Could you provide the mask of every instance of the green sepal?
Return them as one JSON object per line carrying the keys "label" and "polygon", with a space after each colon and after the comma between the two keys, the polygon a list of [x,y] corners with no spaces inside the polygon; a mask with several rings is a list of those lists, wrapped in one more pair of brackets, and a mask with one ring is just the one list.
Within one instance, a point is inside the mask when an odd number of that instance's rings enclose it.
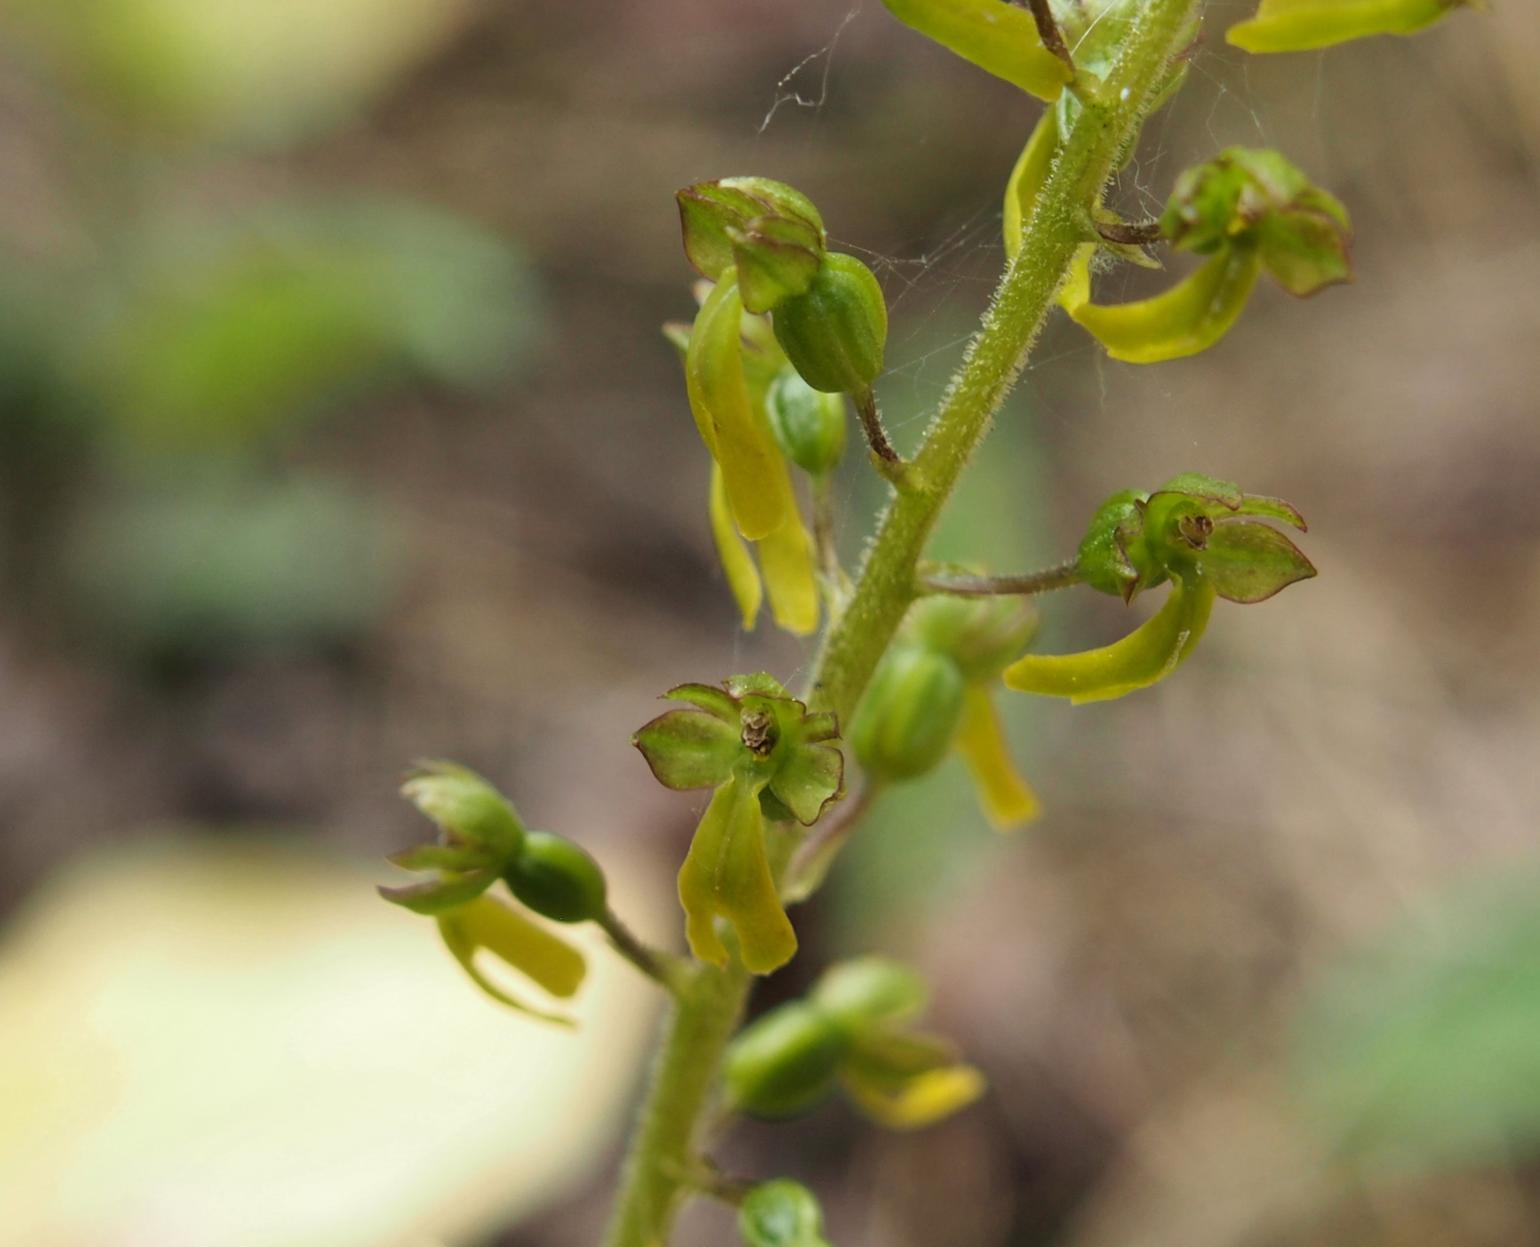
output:
{"label": "green sepal", "polygon": [[965,682],[957,665],[948,655],[918,645],[895,645],[884,655],[856,710],[847,738],[868,777],[879,782],[898,782],[917,778],[934,768],[949,751],[962,712]]}
{"label": "green sepal", "polygon": [[1312,50],[1340,44],[1354,39],[1380,35],[1411,35],[1425,29],[1461,7],[1478,7],[1474,0],[1263,0],[1255,17],[1231,27],[1225,36],[1228,43],[1251,53],[1276,53]]}
{"label": "green sepal", "polygon": [[1033,17],[1026,9],[1004,4],[999,0],[882,0],[895,18],[975,65],[1048,103],[1058,98],[1071,75],[1066,65],[1043,46]]}
{"label": "green sepal", "polygon": [[804,228],[801,236],[811,238],[817,250],[821,252],[827,241],[821,216],[807,197],[787,184],[761,177],[732,177],[690,185],[676,193],[687,260],[706,278],[716,282],[736,263],[735,244],[730,231],[747,232],[752,223],[776,218],[792,221]]}
{"label": "green sepal", "polygon": [[738,1219],[739,1234],[746,1247],[830,1247],[823,1233],[823,1217],[818,1201],[806,1187],[788,1179],[778,1179],[759,1184],[748,1192],[739,1208]]}
{"label": "green sepal", "polygon": [[571,998],[580,987],[587,970],[583,956],[562,939],[526,919],[507,906],[491,898],[483,896],[438,916],[438,928],[447,947],[474,983],[495,1001],[545,1020],[570,1026],[570,1019],[540,1010],[511,995],[482,972],[475,961],[478,952],[484,949],[537,984],[549,994],[560,999]]}
{"label": "green sepal", "polygon": [[816,1004],[799,1000],[778,1006],[743,1029],[731,1042],[724,1061],[724,1083],[728,1102],[734,1110],[766,1118],[781,1118],[799,1115],[815,1107],[834,1087],[839,1066],[851,1046],[848,1034]]}
{"label": "green sepal", "polygon": [[420,763],[409,775],[399,791],[441,830],[450,843],[483,849],[498,858],[517,852],[523,833],[523,825],[511,804],[487,780],[468,768],[448,761],[432,760]]}
{"label": "green sepal", "polygon": [[822,974],[809,996],[820,1010],[848,1032],[854,1032],[875,1026],[892,1026],[918,1017],[929,1005],[930,991],[922,976],[910,967],[889,958],[873,955],[837,963]]}
{"label": "green sepal", "polygon": [[790,363],[813,389],[830,393],[858,393],[868,388],[882,370],[887,332],[887,310],[880,284],[867,266],[854,257],[836,252],[826,254],[810,287],[802,294],[779,303],[771,319],[775,336]]}
{"label": "green sepal", "polygon": [[1317,573],[1310,561],[1287,536],[1272,527],[1251,521],[1235,519],[1221,521],[1214,526],[1198,559],[1204,575],[1221,598],[1241,604],[1253,604],[1266,600],[1291,584],[1314,577]]}
{"label": "green sepal", "polygon": [[1174,579],[1171,593],[1159,611],[1134,632],[1112,644],[1087,651],[1064,655],[1026,655],[1003,673],[1005,685],[1013,690],[1067,698],[1074,704],[1116,698],[1152,685],[1171,673],[1189,655],[1206,628],[1215,596],[1214,586],[1201,576],[1194,576],[1191,584]]}
{"label": "green sepal", "polygon": [[805,826],[815,823],[826,806],[837,798],[842,789],[844,762],[840,750],[830,745],[802,742],[791,747],[785,760],[770,781],[768,789],[785,807],[796,821]]}
{"label": "green sepal", "polygon": [[1306,197],[1313,206],[1296,208],[1271,216],[1258,227],[1258,239],[1263,267],[1284,289],[1297,297],[1306,297],[1328,286],[1352,281],[1351,229],[1341,204],[1323,191],[1315,191]]}
{"label": "green sepal", "polygon": [[1024,228],[1038,194],[1046,180],[1058,150],[1060,134],[1056,109],[1050,108],[1045,111],[1034,128],[1008,179],[1003,206],[1003,240],[1006,257],[1013,260],[1024,242]]}
{"label": "green sepal", "polygon": [[875,1032],[858,1037],[840,1072],[841,1085],[854,1102],[869,1117],[890,1130],[911,1130],[926,1127],[972,1104],[983,1094],[986,1084],[978,1069],[957,1061],[952,1044],[934,1036]]}
{"label": "green sepal", "polygon": [[847,421],[845,402],[840,395],[814,390],[794,368],[788,365],[772,381],[766,395],[766,409],[772,432],[783,453],[802,470],[815,477],[826,475],[841,461],[846,443]]}
{"label": "green sepal", "polygon": [[500,871],[496,865],[464,872],[445,870],[434,878],[400,886],[379,885],[376,890],[383,899],[416,913],[433,916],[449,911],[477,898],[498,880]]}
{"label": "green sepal", "polygon": [[513,896],[535,913],[556,922],[569,923],[601,920],[606,913],[607,887],[603,872],[591,855],[573,842],[551,833],[532,831],[527,834],[520,854],[504,871],[503,878]]}
{"label": "green sepal", "polygon": [[679,791],[717,786],[730,777],[742,750],[739,726],[736,721],[728,723],[705,710],[668,710],[634,733],[632,743],[641,752],[654,776],[664,786]]}
{"label": "green sepal", "polygon": [[693,954],[700,960],[726,967],[730,955],[715,926],[718,916],[728,922],[736,932],[741,960],[753,974],[768,974],[792,958],[797,946],[796,935],[782,906],[769,865],[764,839],[766,827],[758,796],[767,779],[741,770],[716,790],[699,824],[678,877],[678,891],[686,916],[686,935]]}
{"label": "green sepal", "polygon": [[[1078,300],[1066,307],[1073,319],[1100,341],[1113,359],[1136,364],[1153,364],[1197,354],[1220,340],[1238,319],[1254,286],[1261,265],[1257,246],[1238,243],[1221,249],[1170,290],[1146,300],[1114,305],[1101,305]],[[1066,289],[1078,292],[1089,287],[1083,276]]]}
{"label": "green sepal", "polygon": [[805,222],[794,218],[759,217],[745,224],[744,228],[728,227],[727,234],[731,242],[740,291],[745,311],[757,314],[770,311],[787,298],[805,293],[816,276],[824,251],[820,234]]}
{"label": "green sepal", "polygon": [[1307,523],[1301,513],[1291,504],[1279,498],[1249,494],[1242,497],[1241,505],[1237,509],[1239,514],[1273,519],[1286,523],[1300,531],[1308,531]]}
{"label": "green sepal", "polygon": [[779,528],[796,509],[786,465],[753,401],[744,369],[741,331],[743,310],[734,275],[726,274],[711,291],[696,318],[686,355],[686,379],[690,406],[705,445],[720,466],[726,495],[739,531],[747,539],[758,540]]}

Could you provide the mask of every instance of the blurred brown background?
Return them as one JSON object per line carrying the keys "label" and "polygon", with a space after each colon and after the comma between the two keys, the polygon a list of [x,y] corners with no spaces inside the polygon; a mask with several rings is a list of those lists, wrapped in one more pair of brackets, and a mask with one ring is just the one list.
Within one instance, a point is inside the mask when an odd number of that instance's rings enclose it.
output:
{"label": "blurred brown background", "polygon": [[[94,1008],[140,924],[167,912],[136,882],[105,930],[29,970],[54,909],[105,913],[92,888],[212,850],[206,909],[168,926],[163,987],[133,998],[150,1045],[178,1036],[179,961],[222,940],[220,879],[260,881],[218,855],[272,842],[367,889],[377,858],[418,835],[395,784],[414,757],[456,757],[494,777],[533,823],[574,836],[628,875],[640,927],[677,940],[669,886],[699,804],[656,787],[627,741],[670,684],[764,667],[791,681],[811,651],[780,636],[740,634],[705,528],[706,464],[660,324],[691,309],[671,192],[694,179],[752,171],[792,181],[884,279],[894,323],[882,400],[898,441],[912,446],[1001,267],[998,195],[1038,106],[896,25],[876,1],[531,5],[448,0],[16,0],[0,61],[0,914],[0,1029],[10,1033],[0,1124],[0,1244],[473,1243],[580,1245],[598,1237],[650,1015],[626,995],[627,1025],[591,1018],[570,1108],[489,1113],[460,1159],[391,1176],[347,1147],[312,1175],[334,1219],[312,1218],[263,1157],[328,1130],[347,1103],[284,1103],[285,1057],[258,1137],[231,1114],[172,1125],[125,1080],[64,1110],[74,1033],[117,1053],[116,1014]],[[829,958],[877,949],[913,958],[937,981],[937,1017],[992,1079],[985,1103],[921,1136],[882,1136],[834,1104],[793,1127],[744,1126],[725,1151],[733,1169],[808,1180],[839,1244],[1456,1247],[1540,1243],[1540,1191],[1528,1146],[1540,1132],[1536,813],[1540,808],[1540,240],[1540,30],[1532,0],[1507,0],[1418,38],[1246,62],[1220,36],[1251,5],[1216,1],[1185,92],[1152,126],[1117,195],[1132,213],[1157,209],[1178,170],[1228,144],[1277,145],[1353,210],[1359,280],[1300,304],[1269,288],[1216,350],[1153,370],[1108,363],[1074,327],[1056,320],[947,519],[936,552],[1021,569],[1064,556],[1103,495],[1196,469],[1299,504],[1320,578],[1258,609],[1225,608],[1181,679],[1107,706],[1010,705],[1015,750],[1050,812],[1005,844],[987,832],[953,769],[886,800],[800,924],[805,954],[760,993],[767,1004],[800,990]],[[265,1229],[156,1149],[214,1150],[251,1146],[251,1200],[295,1213]],[[380,1085],[432,1102],[436,1066],[390,1069],[392,1021],[424,1006],[393,995],[388,962],[374,981]],[[1068,594],[1045,603],[1045,646],[1071,649],[1127,626],[1117,603]],[[154,1172],[80,1214],[104,1129]],[[857,455],[841,480],[841,539],[852,560],[881,495]],[[566,1114],[593,1122],[552,1173],[499,1169],[498,1146],[560,1149]],[[272,989],[334,964],[321,936],[285,944]],[[1343,964],[1388,948],[1404,962],[1332,992]],[[520,1045],[530,1024],[469,1002],[493,1042]],[[456,1156],[455,1116],[420,1127],[424,1151]],[[689,1215],[687,1242],[728,1241],[720,1212]],[[256,902],[249,935],[270,959],[277,939]],[[387,1156],[414,1128],[399,1121],[370,1139]],[[604,1069],[612,1090],[590,1106],[584,1070]],[[470,994],[430,952],[422,973]]]}

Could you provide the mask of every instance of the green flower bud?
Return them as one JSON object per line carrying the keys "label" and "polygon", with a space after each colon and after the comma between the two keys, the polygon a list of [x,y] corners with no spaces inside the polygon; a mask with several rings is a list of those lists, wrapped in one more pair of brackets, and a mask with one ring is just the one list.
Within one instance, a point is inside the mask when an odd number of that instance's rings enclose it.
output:
{"label": "green flower bud", "polygon": [[425,762],[410,775],[400,791],[445,834],[452,844],[483,848],[502,854],[516,853],[523,838],[523,827],[511,804],[487,781],[468,768],[444,761]]}
{"label": "green flower bud", "polygon": [[759,1184],[747,1194],[739,1210],[738,1222],[740,1235],[746,1247],[830,1247],[823,1235],[822,1212],[817,1200],[807,1188],[793,1181],[781,1179]]}
{"label": "green flower bud", "polygon": [[772,431],[783,452],[803,470],[814,476],[824,475],[837,465],[844,452],[847,424],[844,398],[838,394],[822,392],[811,387],[794,368],[786,367],[778,375],[767,392],[766,407]]}
{"label": "green flower bud", "polygon": [[600,867],[586,851],[570,841],[551,833],[532,831],[526,834],[521,852],[505,870],[503,877],[512,894],[530,910],[556,922],[569,923],[600,920],[606,912],[606,882]]}
{"label": "green flower bud", "polygon": [[869,777],[879,781],[904,781],[925,774],[941,761],[953,741],[963,707],[965,682],[957,664],[947,655],[919,646],[895,646],[884,656],[856,712],[848,740]]}
{"label": "green flower bud", "polygon": [[1005,597],[971,599],[937,594],[915,604],[905,625],[905,634],[919,645],[951,657],[967,682],[990,681],[1027,648],[1038,627],[1037,609],[1026,599]]}
{"label": "green flower bud", "polygon": [[805,1001],[795,1001],[771,1010],[746,1028],[730,1043],[724,1065],[726,1096],[734,1109],[763,1117],[786,1117],[804,1113],[816,1105],[833,1087],[840,1063],[848,1050],[849,1040],[842,1028],[817,1006]]}
{"label": "green flower bud", "polygon": [[922,977],[910,967],[896,961],[878,956],[867,956],[837,964],[822,974],[810,997],[820,1010],[849,1032],[877,1025],[888,1026],[916,1017],[926,1008],[930,993]]}
{"label": "green flower bud", "polygon": [[827,253],[807,292],[779,303],[772,318],[775,335],[790,362],[813,389],[833,393],[858,393],[868,389],[882,370],[887,328],[887,311],[881,288],[872,272],[856,258],[835,252]]}

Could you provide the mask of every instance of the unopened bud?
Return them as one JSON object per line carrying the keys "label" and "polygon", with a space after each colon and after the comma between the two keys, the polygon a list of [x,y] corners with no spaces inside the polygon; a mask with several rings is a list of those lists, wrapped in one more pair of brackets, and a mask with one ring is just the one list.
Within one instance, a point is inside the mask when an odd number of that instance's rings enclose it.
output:
{"label": "unopened bud", "polygon": [[902,781],[924,775],[941,761],[951,744],[962,712],[965,683],[957,664],[946,655],[917,645],[892,648],[884,657],[858,707],[848,739],[868,777],[880,781]]}
{"label": "unopened bud", "polygon": [[778,375],[767,392],[766,407],[772,431],[783,452],[803,470],[814,476],[823,475],[835,467],[843,455],[846,438],[846,418],[845,401],[841,395],[819,391],[810,386],[794,368],[786,367]]}
{"label": "unopened bud", "polygon": [[830,1091],[849,1043],[846,1034],[824,1011],[805,1001],[794,1001],[772,1010],[745,1028],[731,1043],[725,1059],[725,1087],[733,1108],[763,1117],[787,1117],[809,1110]]}
{"label": "unopened bud", "polygon": [[569,923],[598,920],[603,917],[606,907],[606,882],[601,869],[591,856],[576,844],[552,833],[533,831],[526,834],[521,851],[504,873],[504,879],[513,895],[530,910],[556,922]]}
{"label": "unopened bud", "polygon": [[450,762],[434,761],[425,763],[410,775],[400,791],[453,842],[484,848],[502,854],[516,853],[523,839],[523,827],[511,804],[487,781],[469,769]]}
{"label": "unopened bud", "polygon": [[852,256],[828,252],[807,291],[778,305],[772,318],[776,336],[791,363],[813,389],[833,393],[856,393],[866,390],[882,371],[887,329],[887,311],[881,288],[871,270]]}

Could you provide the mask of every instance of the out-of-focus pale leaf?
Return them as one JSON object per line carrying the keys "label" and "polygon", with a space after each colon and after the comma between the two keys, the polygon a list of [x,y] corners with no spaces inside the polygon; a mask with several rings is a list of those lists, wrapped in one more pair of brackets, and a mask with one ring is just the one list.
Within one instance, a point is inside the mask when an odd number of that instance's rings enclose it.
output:
{"label": "out-of-focus pale leaf", "polygon": [[[210,843],[189,839],[102,857],[54,881],[0,938],[0,1239],[29,1247],[355,1247],[476,1241],[582,1181],[619,1132],[650,1031],[655,989],[605,950],[598,931],[573,929],[569,937],[590,951],[591,977],[571,1006],[578,1030],[533,1026],[487,1000],[463,979],[423,919],[378,902],[370,871],[293,845],[262,841]],[[618,899],[646,930],[668,925],[654,887]],[[629,880],[647,873],[634,861],[619,868]]]}
{"label": "out-of-focus pale leaf", "polygon": [[448,214],[400,202],[285,203],[228,223],[182,222],[137,246],[124,287],[107,300],[90,332],[81,336],[81,372],[94,380],[99,403],[136,449],[200,450],[242,444],[318,411],[330,402],[414,374],[454,387],[475,386],[517,363],[529,341],[534,299],[522,263],[504,241]]}
{"label": "out-of-focus pale leaf", "polygon": [[65,575],[82,613],[118,646],[155,653],[218,653],[234,648],[312,644],[345,640],[368,628],[391,598],[397,571],[393,533],[373,505],[327,482],[300,478],[280,483],[215,477],[182,485],[169,484],[124,496],[108,495],[93,503],[70,544]]}
{"label": "out-of-focus pale leaf", "polygon": [[277,147],[300,140],[354,115],[414,64],[439,47],[461,24],[469,7],[464,0],[158,0],[15,0],[5,7],[14,29],[33,43],[79,97],[89,100],[115,121],[143,124],[173,135]]}
{"label": "out-of-focus pale leaf", "polygon": [[1391,931],[1376,947],[1344,969],[1307,1005],[1299,1030],[1299,1068],[1304,1102],[1338,1153],[1357,1159],[1416,1169],[1452,1164],[1511,1163],[1516,1156],[1540,1154],[1540,871],[1519,871],[1499,885],[1489,881],[1451,896],[1419,928]]}

